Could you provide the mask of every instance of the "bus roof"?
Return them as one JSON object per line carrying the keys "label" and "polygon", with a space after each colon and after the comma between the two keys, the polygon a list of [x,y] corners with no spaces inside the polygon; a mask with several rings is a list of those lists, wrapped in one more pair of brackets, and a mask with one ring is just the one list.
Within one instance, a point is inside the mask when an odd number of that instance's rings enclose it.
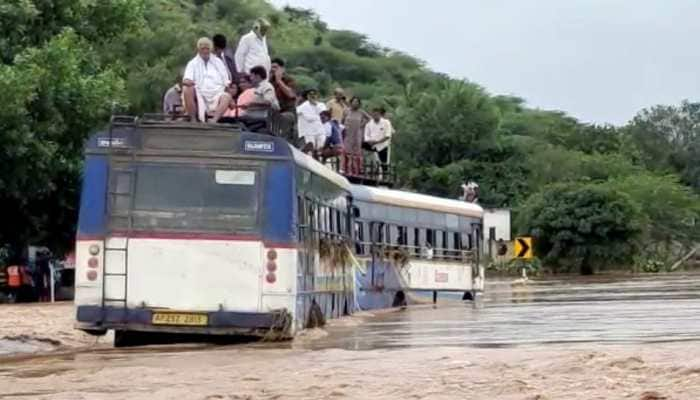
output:
{"label": "bus roof", "polygon": [[464,216],[481,218],[484,212],[483,208],[477,204],[471,203],[410,192],[357,185],[352,185],[351,192],[354,198],[361,201],[418,209],[433,211],[437,211]]}
{"label": "bus roof", "polygon": [[192,153],[218,155],[224,154],[239,155],[245,157],[274,157],[278,159],[287,159],[349,192],[351,186],[348,180],[294,147],[283,138],[266,134],[250,132],[238,125],[216,124],[204,124],[193,122],[139,119],[134,117],[121,117],[112,121],[110,129],[93,134],[86,143],[87,152],[96,152],[147,150],[170,154],[185,154]]}
{"label": "bus roof", "polygon": [[350,192],[352,186],[346,178],[332,170],[306,154],[305,154],[298,150],[294,146],[289,145],[291,151],[295,162],[299,166],[305,168],[318,175],[327,179],[334,184]]}

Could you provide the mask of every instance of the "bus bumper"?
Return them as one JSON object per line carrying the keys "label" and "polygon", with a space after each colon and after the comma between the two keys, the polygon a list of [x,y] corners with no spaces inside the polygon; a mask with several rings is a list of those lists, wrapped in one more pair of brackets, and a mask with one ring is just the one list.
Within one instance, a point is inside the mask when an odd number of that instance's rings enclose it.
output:
{"label": "bus bumper", "polygon": [[292,318],[288,310],[277,310],[265,313],[255,312],[243,312],[223,311],[207,312],[207,326],[193,326],[161,325],[153,324],[153,314],[158,311],[146,308],[135,309],[111,306],[77,306],[77,328],[89,332],[101,331],[110,329],[134,331],[192,334],[235,335],[265,336],[272,334],[282,338],[291,337]]}

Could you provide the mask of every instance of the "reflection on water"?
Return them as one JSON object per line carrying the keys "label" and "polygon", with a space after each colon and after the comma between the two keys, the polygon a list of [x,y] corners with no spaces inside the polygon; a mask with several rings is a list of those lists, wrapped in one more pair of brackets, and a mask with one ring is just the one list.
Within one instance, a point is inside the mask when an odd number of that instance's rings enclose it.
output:
{"label": "reflection on water", "polygon": [[379,348],[451,346],[498,347],[553,343],[579,343],[583,342],[614,343],[696,340],[700,338],[700,274],[601,277],[531,280],[525,285],[512,285],[510,281],[491,282],[480,305],[459,302],[457,296],[450,296],[454,301],[441,302],[437,307],[421,306],[369,318],[361,325],[349,327],[331,327],[326,338],[309,343],[306,347],[315,348],[374,349]]}

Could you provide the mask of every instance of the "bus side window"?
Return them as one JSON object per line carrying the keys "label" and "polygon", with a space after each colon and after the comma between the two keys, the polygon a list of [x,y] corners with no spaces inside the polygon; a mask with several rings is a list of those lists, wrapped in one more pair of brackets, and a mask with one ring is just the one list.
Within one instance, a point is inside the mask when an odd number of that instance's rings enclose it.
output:
{"label": "bus side window", "polygon": [[358,221],[357,220],[354,224],[355,228],[355,232],[354,233],[353,238],[355,242],[356,253],[359,255],[364,255],[364,246],[362,243],[364,240],[364,236],[362,228],[362,223]]}
{"label": "bus side window", "polygon": [[438,230],[437,230],[433,233],[434,237],[433,246],[435,250],[434,249],[434,254],[436,258],[442,258],[444,255],[444,248],[445,248],[444,244],[442,240],[442,232]]}
{"label": "bus side window", "polygon": [[420,256],[420,252],[421,246],[420,236],[421,230],[418,228],[414,228],[414,239],[413,244],[415,248],[414,247],[414,252],[416,256]]}
{"label": "bus side window", "polygon": [[450,246],[448,242],[448,234],[446,231],[442,231],[442,241],[441,239],[443,251],[442,254],[443,258],[447,258],[450,254]]}
{"label": "bus side window", "polygon": [[335,220],[334,216],[335,210],[331,207],[325,207],[326,213],[326,232],[327,232],[329,237],[335,236],[333,235],[336,231]]}
{"label": "bus side window", "polygon": [[390,245],[396,245],[398,242],[398,227],[394,225],[388,224],[389,234],[388,239],[389,237],[388,241]]}
{"label": "bus side window", "polygon": [[457,259],[461,259],[462,242],[460,233],[454,233],[453,236],[454,250],[455,248],[454,254]]}

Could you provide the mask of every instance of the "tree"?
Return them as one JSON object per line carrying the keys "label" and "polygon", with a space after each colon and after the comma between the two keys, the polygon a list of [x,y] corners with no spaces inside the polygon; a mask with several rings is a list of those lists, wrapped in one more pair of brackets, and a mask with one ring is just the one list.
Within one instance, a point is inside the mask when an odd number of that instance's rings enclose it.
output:
{"label": "tree", "polygon": [[616,263],[628,263],[632,259],[642,230],[640,224],[643,216],[639,208],[627,195],[600,184],[588,184],[568,183],[548,186],[528,198],[518,212],[517,223],[520,233],[535,236],[536,252],[550,265],[578,268],[582,274],[591,274],[596,267],[600,268]]}
{"label": "tree", "polygon": [[472,158],[495,144],[495,132],[499,122],[498,110],[481,87],[470,83],[457,81],[443,81],[441,85],[434,91],[411,95],[397,108],[395,117],[398,135],[395,143],[397,151],[409,166],[433,166],[442,167],[461,160]]}
{"label": "tree", "polygon": [[[3,57],[0,72],[0,145],[3,149],[0,159],[0,234],[0,244],[9,244],[16,253],[29,242],[40,242],[60,251],[66,249],[72,241],[76,219],[77,193],[80,176],[83,143],[90,131],[106,121],[114,105],[125,103],[124,82],[117,68],[101,65],[94,48],[118,37],[122,31],[140,23],[141,2],[124,0],[111,2],[68,1],[64,2],[24,1],[1,7],[0,16],[5,40],[0,42]],[[6,23],[9,19],[13,22],[9,27]]]}
{"label": "tree", "polygon": [[697,166],[697,157],[700,153],[700,103],[693,103],[685,101],[679,106],[657,106],[643,110],[633,119],[626,130],[632,144],[636,147],[641,163],[652,170],[663,173],[674,172],[681,174],[685,183],[693,186],[696,190],[700,190],[700,171]]}
{"label": "tree", "polygon": [[610,180],[606,185],[610,189],[627,194],[639,207],[645,218],[644,237],[647,244],[680,242],[689,245],[700,240],[700,231],[696,224],[700,219],[700,197],[692,192],[690,188],[681,184],[678,176],[671,175],[661,176],[648,173],[640,173]]}

